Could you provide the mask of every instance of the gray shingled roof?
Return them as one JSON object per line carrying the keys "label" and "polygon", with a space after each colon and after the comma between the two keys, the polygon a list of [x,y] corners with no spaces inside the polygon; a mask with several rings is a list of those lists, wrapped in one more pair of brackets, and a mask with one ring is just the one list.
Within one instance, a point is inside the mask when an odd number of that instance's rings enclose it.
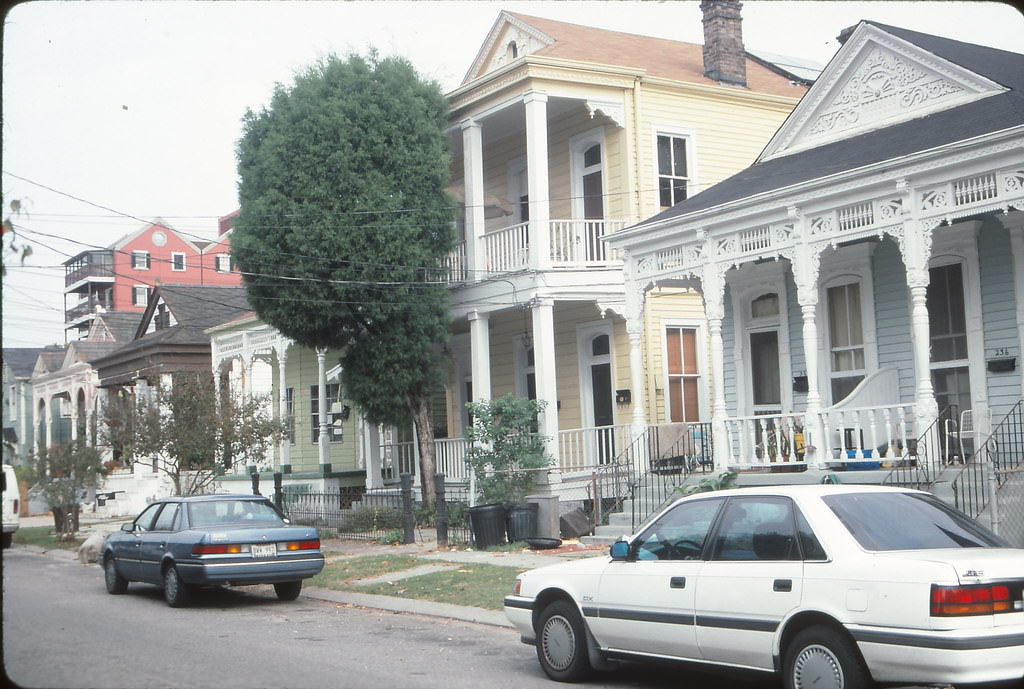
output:
{"label": "gray shingled roof", "polygon": [[897,37],[1007,87],[1006,92],[946,110],[789,155],[756,163],[722,182],[640,223],[637,227],[700,211],[831,175],[886,161],[1024,124],[1024,55],[948,39],[872,22],[867,22]]}
{"label": "gray shingled roof", "polygon": [[44,348],[2,348],[2,361],[7,365],[14,376],[20,378],[29,378],[31,375],[40,353],[44,352]]}
{"label": "gray shingled roof", "polygon": [[134,337],[142,318],[143,313],[132,312],[114,311],[95,315],[96,319],[102,321],[113,338],[115,342],[124,344],[131,341]]}

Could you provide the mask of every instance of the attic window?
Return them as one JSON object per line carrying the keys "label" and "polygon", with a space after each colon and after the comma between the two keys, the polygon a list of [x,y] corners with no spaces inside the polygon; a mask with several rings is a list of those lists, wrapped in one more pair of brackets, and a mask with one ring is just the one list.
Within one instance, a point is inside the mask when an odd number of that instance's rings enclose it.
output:
{"label": "attic window", "polygon": [[157,308],[157,312],[155,315],[155,330],[161,330],[170,327],[170,315],[165,304],[160,304]]}
{"label": "attic window", "polygon": [[506,57],[510,60],[515,60],[518,56],[518,47],[516,41],[512,41],[508,43],[506,51]]}

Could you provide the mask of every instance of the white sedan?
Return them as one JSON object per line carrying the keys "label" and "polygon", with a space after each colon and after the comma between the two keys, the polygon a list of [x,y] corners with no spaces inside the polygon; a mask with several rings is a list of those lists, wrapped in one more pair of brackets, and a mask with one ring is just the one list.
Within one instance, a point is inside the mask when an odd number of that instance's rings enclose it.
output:
{"label": "white sedan", "polygon": [[612,544],[609,557],[596,557],[532,570],[520,575],[503,608],[525,642],[536,645],[539,662],[549,678],[575,682],[619,659],[673,659],[780,674],[786,689],[861,689],[879,683],[952,684],[1024,679],[1024,549],[1013,548],[975,522],[925,492],[875,486],[799,485],[702,493],[677,500],[632,538]]}

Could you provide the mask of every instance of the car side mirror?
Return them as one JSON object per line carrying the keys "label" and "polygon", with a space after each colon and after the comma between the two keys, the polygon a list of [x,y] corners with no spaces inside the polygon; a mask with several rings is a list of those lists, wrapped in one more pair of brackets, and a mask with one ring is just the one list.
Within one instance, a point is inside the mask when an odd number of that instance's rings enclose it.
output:
{"label": "car side mirror", "polygon": [[124,523],[121,527],[121,531],[128,532],[134,532],[134,523],[130,522],[128,523]]}
{"label": "car side mirror", "polygon": [[610,555],[613,560],[618,561],[624,561],[629,559],[630,555],[630,542],[623,540],[614,542],[610,547]]}

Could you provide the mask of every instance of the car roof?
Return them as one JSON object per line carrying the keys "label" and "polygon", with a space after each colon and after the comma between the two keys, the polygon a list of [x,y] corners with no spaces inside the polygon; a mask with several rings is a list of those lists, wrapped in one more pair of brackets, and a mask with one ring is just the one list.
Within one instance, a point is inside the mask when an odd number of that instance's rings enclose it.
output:
{"label": "car roof", "polygon": [[263,501],[268,500],[267,496],[250,494],[221,493],[223,494],[210,494],[182,496],[173,496],[160,499],[154,502],[176,501],[189,503],[228,499],[255,500]]}
{"label": "car roof", "polygon": [[923,493],[921,491],[905,488],[872,484],[815,484],[789,484],[773,486],[754,486],[735,488],[717,491],[695,493],[685,497],[693,498],[697,497],[759,495],[765,495],[798,497],[819,496],[839,494],[866,493]]}

